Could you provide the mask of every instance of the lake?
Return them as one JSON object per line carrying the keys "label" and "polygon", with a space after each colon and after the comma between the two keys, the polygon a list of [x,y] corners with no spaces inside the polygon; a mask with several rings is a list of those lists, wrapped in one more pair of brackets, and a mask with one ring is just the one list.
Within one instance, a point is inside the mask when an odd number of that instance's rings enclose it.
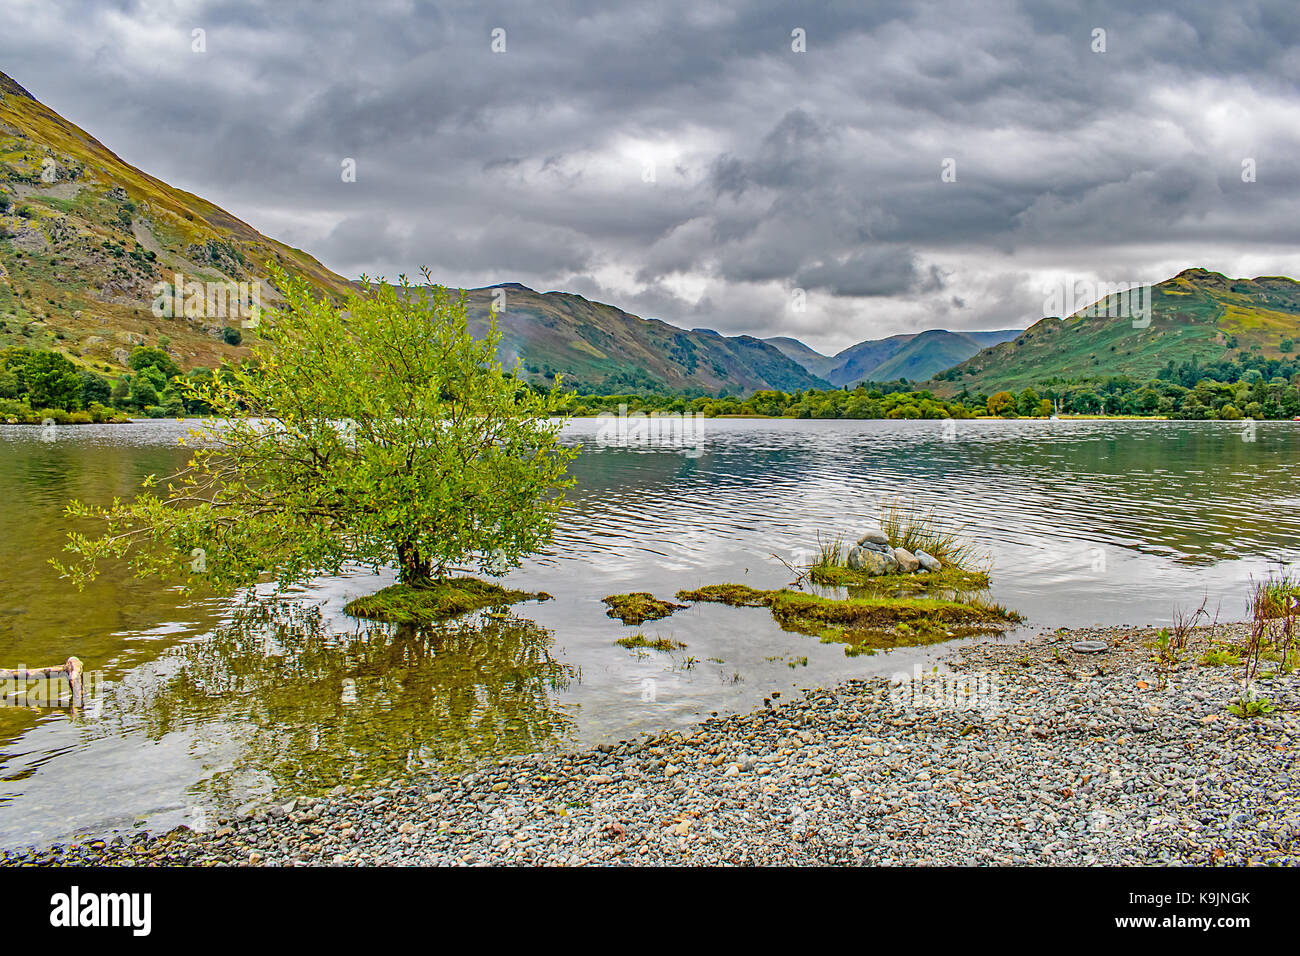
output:
{"label": "lake", "polygon": [[[208,825],[212,807],[465,767],[509,754],[598,744],[761,705],[764,698],[867,674],[891,674],[929,665],[943,647],[848,657],[841,646],[780,630],[766,610],[699,605],[636,629],[606,617],[602,596],[641,589],[669,599],[678,589],[731,581],[773,588],[793,578],[776,556],[795,564],[824,536],[853,536],[878,520],[880,504],[898,501],[962,526],[992,561],[992,599],[1024,614],[1027,623],[1006,639],[1062,626],[1162,623],[1203,603],[1224,620],[1243,618],[1247,582],[1300,557],[1300,423],[1104,421],[860,421],[708,420],[693,448],[598,446],[598,422],[587,418],[567,424],[564,439],[585,445],[572,470],[578,482],[552,548],[506,578],[507,585],[554,594],[554,601],[517,605],[505,619],[479,615],[425,630],[360,623],[340,611],[346,600],[392,583],[393,575],[364,572],[319,580],[283,596],[195,597],[114,571],[78,593],[49,566],[71,525],[61,509],[72,497],[99,503],[133,495],[146,474],[166,474],[184,459],[175,442],[190,426],[167,420],[56,429],[0,425],[0,667],[51,665],[75,653],[94,674],[97,704],[85,711],[0,706],[0,846],[11,847],[143,826]],[[688,645],[672,653],[624,650],[614,640],[640,631]]]}

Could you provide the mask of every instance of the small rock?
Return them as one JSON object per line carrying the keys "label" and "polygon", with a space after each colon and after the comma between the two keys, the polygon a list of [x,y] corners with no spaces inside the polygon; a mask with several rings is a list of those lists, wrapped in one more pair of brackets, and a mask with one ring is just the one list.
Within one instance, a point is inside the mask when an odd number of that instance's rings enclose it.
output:
{"label": "small rock", "polygon": [[889,543],[889,539],[879,527],[867,529],[857,541],[857,546],[862,546],[867,544],[886,545]]}
{"label": "small rock", "polygon": [[918,550],[913,553],[916,559],[924,570],[931,572],[939,571],[941,567],[941,562],[936,558],[922,550]]}
{"label": "small rock", "polygon": [[1108,650],[1108,646],[1105,642],[1094,640],[1085,640],[1070,644],[1070,648],[1077,653],[1100,653]]}
{"label": "small rock", "polygon": [[911,552],[903,548],[895,548],[893,553],[895,559],[898,563],[899,570],[904,573],[912,573],[918,570],[922,565],[915,555]]}

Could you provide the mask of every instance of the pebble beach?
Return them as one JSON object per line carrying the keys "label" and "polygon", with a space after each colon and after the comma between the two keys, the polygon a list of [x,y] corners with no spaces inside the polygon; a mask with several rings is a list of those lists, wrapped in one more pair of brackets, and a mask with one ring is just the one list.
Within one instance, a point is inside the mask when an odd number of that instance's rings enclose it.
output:
{"label": "pebble beach", "polygon": [[[777,699],[753,713],[710,718],[693,729],[609,744],[584,752],[511,758],[458,777],[422,776],[385,789],[336,788],[327,795],[224,811],[204,833],[184,828],[3,853],[8,865],[451,865],[1191,865],[1293,864],[1300,860],[1300,803],[1296,759],[1300,735],[1300,676],[1275,676],[1257,685],[1276,707],[1270,714],[1242,719],[1227,709],[1241,694],[1241,667],[1198,663],[1210,646],[1246,640],[1244,624],[1197,629],[1179,663],[1158,664],[1153,629],[1118,627],[1049,632],[1026,642],[985,640],[955,644],[937,671],[910,680],[864,679]],[[1082,641],[1101,641],[1108,649],[1092,654],[1072,649]]]}

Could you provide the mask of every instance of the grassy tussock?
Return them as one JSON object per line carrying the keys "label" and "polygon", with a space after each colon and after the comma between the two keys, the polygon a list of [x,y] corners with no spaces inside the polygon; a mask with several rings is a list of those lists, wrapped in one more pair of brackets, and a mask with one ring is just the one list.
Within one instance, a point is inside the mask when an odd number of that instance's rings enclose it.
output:
{"label": "grassy tussock", "polygon": [[529,600],[546,600],[551,597],[544,592],[534,593],[512,590],[471,577],[458,577],[434,582],[428,587],[414,587],[402,584],[395,584],[370,595],[355,599],[344,606],[345,613],[355,617],[394,623],[421,624],[444,620],[469,612],[490,607],[503,607]]}
{"label": "grassy tussock", "polygon": [[608,607],[607,616],[622,620],[624,624],[637,625],[648,621],[661,619],[670,615],[676,610],[684,608],[686,605],[660,600],[648,592],[635,592],[631,593],[611,595],[601,599]]}
{"label": "grassy tussock", "polygon": [[645,649],[668,652],[687,648],[687,644],[659,636],[653,640],[648,639],[644,634],[638,634],[616,640],[616,644],[628,649]]}

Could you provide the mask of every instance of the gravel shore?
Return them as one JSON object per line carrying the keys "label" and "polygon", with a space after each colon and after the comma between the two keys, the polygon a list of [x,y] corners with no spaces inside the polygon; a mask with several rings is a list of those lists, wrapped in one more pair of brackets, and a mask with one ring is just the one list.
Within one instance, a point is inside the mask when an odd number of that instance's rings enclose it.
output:
{"label": "gravel shore", "polygon": [[[1151,629],[1103,628],[1046,634],[1026,643],[984,642],[956,647],[942,670],[911,681],[859,680],[785,700],[755,713],[710,719],[692,731],[667,733],[578,753],[512,759],[458,778],[422,778],[400,788],[351,791],[341,787],[324,797],[222,817],[209,832],[176,831],[4,854],[4,862],[18,865],[589,864],[1231,864],[1300,862],[1300,795],[1295,758],[1300,737],[1300,676],[1276,677],[1259,685],[1278,708],[1267,716],[1243,720],[1226,709],[1240,694],[1240,669],[1197,664],[1211,640],[1245,639],[1241,624],[1194,632],[1184,662],[1160,671],[1153,656]],[[1086,639],[1107,642],[1105,653],[1075,653],[1069,645]]]}

